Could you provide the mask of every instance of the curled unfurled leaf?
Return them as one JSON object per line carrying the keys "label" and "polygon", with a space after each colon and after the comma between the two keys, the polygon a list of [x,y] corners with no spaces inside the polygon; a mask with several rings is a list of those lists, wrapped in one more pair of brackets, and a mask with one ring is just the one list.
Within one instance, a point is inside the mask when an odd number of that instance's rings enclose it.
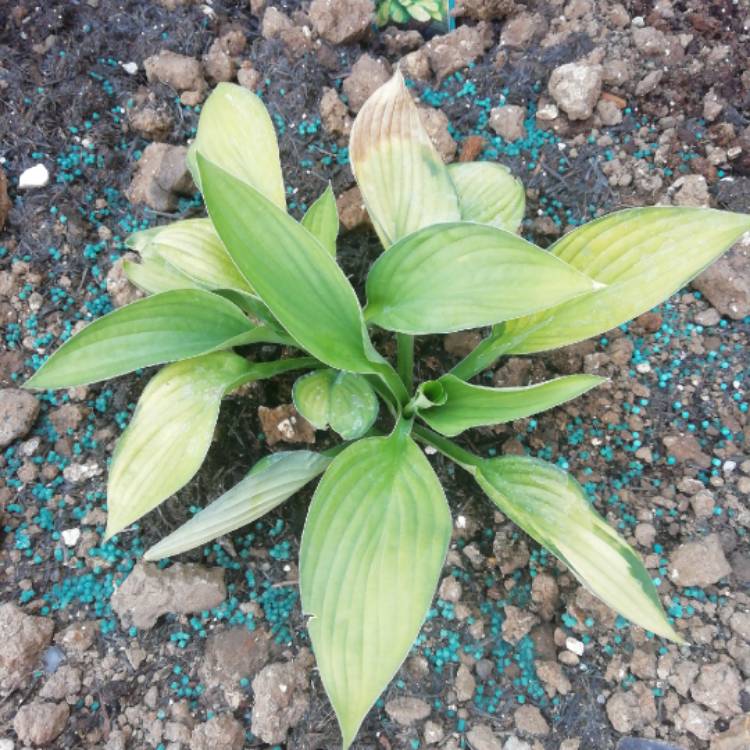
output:
{"label": "curled unfurled leaf", "polygon": [[367,101],[356,118],[351,132],[350,157],[353,171],[371,219],[381,241],[386,248],[412,232],[439,222],[457,221],[461,218],[457,195],[447,169],[423,126],[417,109],[400,73],[396,73],[390,81],[379,88]]}
{"label": "curled unfurled leaf", "polygon": [[567,473],[543,461],[526,457],[505,457],[483,460],[476,466],[475,479],[498,508],[533,538],[560,559],[583,584],[610,607],[633,622],[657,634],[679,643],[683,642],[668,621],[651,578],[638,555],[604,520],[591,506],[578,483]]}

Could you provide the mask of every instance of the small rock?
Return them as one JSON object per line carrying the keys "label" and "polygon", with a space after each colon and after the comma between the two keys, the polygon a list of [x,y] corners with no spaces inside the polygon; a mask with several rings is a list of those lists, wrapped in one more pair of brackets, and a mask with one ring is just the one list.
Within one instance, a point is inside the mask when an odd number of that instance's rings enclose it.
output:
{"label": "small rock", "polygon": [[731,573],[731,568],[724,554],[718,534],[712,534],[702,539],[683,544],[673,551],[669,563],[670,578],[681,587],[694,586],[702,587],[714,584]]}
{"label": "small rock", "polygon": [[37,665],[43,651],[50,643],[54,626],[52,621],[46,618],[27,615],[13,603],[0,604],[0,690],[8,690],[18,686]]}
{"label": "small rock", "polygon": [[55,642],[61,645],[66,650],[82,653],[89,649],[92,646],[99,628],[97,622],[93,621],[79,621],[71,624],[55,636]]}
{"label": "small rock", "polygon": [[602,83],[602,67],[598,65],[592,65],[585,63],[575,62],[562,65],[554,69],[549,80],[548,91],[557,104],[567,115],[570,120],[586,120],[591,116],[601,93]]}
{"label": "small rock", "polygon": [[503,750],[503,745],[499,737],[494,734],[489,726],[485,725],[477,725],[469,730],[466,736],[472,749],[473,750]]}
{"label": "small rock", "polygon": [[373,57],[366,53],[359,57],[353,66],[350,74],[344,81],[342,87],[348,99],[349,109],[356,114],[372,94],[390,79],[390,69],[387,62],[383,59]]}
{"label": "small rock", "polygon": [[207,88],[207,84],[203,75],[201,63],[196,59],[167,50],[161,50],[158,54],[151,56],[144,61],[144,68],[149,82],[157,81],[169,86],[179,92],[191,91],[202,96]]}
{"label": "small rock", "polygon": [[459,157],[459,161],[463,163],[476,161],[482,153],[487,145],[486,139],[479,135],[470,135],[463,140],[461,144],[461,148]]}
{"label": "small rock", "polygon": [[745,612],[735,611],[728,622],[731,628],[735,633],[746,641],[750,642],[750,612]]}
{"label": "small rock", "polygon": [[204,67],[209,79],[216,83],[221,82],[230,82],[235,76],[238,65],[237,58],[245,48],[246,42],[244,33],[238,29],[233,29],[226,32],[220,37],[214,40],[209,49],[203,58]]}
{"label": "small rock", "polygon": [[457,150],[457,144],[450,133],[449,128],[450,123],[447,116],[442,110],[426,106],[418,108],[421,122],[438,152],[442,160],[447,163],[453,161]]}
{"label": "small rock", "polygon": [[536,615],[519,608],[512,605],[506,605],[504,609],[505,619],[502,625],[502,635],[504,640],[513,645],[517,644],[539,621]]}
{"label": "small rock", "polygon": [[425,81],[429,79],[431,75],[431,69],[428,55],[424,48],[419,49],[406,55],[399,61],[399,68],[406,78],[421,81]]}
{"label": "small rock", "polygon": [[664,70],[655,70],[645,75],[639,82],[636,87],[636,95],[640,97],[648,95],[656,89],[662,80],[664,74]]}
{"label": "small rock", "polygon": [[596,111],[601,121],[604,126],[615,126],[621,123],[623,119],[622,110],[613,102],[607,99],[601,99],[596,106]]}
{"label": "small rock", "polygon": [[0,166],[0,230],[2,230],[4,226],[11,208],[11,202],[7,190],[7,178],[4,170]]}
{"label": "small rock", "polygon": [[301,57],[314,48],[311,29],[307,26],[297,26],[285,13],[274,6],[270,6],[264,13],[262,27],[262,36],[267,39],[278,39],[282,42],[290,56],[295,59]]}
{"label": "small rock", "polygon": [[140,135],[150,140],[160,141],[168,137],[172,130],[174,125],[174,121],[172,116],[169,111],[163,108],[149,106],[145,106],[141,108],[128,109],[128,123],[133,130]]}
{"label": "small rock", "polygon": [[695,322],[699,325],[710,327],[718,325],[721,319],[721,317],[717,310],[711,307],[702,311],[695,316]]}
{"label": "small rock", "polygon": [[454,576],[450,575],[444,578],[439,587],[438,592],[438,598],[451,603],[456,603],[460,600],[462,593],[462,585]]}
{"label": "small rock", "polygon": [[639,681],[629,691],[617,690],[611,695],[606,704],[606,712],[610,722],[616,731],[626,734],[650,725],[655,720],[657,715],[654,699],[649,687]]}
{"label": "small rock", "polygon": [[265,666],[252,682],[255,699],[252,711],[251,732],[270,745],[284,742],[288,731],[301,720],[308,708],[309,702],[308,692],[311,658],[308,652],[302,652],[295,660],[284,663],[276,663]]}
{"label": "small rock", "polygon": [[674,204],[680,206],[705,207],[709,206],[710,196],[706,179],[703,175],[694,174],[692,175],[685,175],[677,179],[669,190],[674,192],[672,200]]}
{"label": "small rock", "polygon": [[509,737],[504,745],[503,750],[533,750],[530,744],[516,737]]}
{"label": "small rock", "polygon": [[662,56],[668,48],[668,42],[664,33],[654,27],[649,26],[645,26],[641,28],[635,26],[632,30],[633,41],[636,48],[647,56],[656,57]]}
{"label": "small rock", "polygon": [[726,254],[695,279],[692,284],[697,290],[703,293],[720,314],[740,321],[750,314],[750,234],[746,236]]}
{"label": "small rock", "polygon": [[262,428],[269,446],[272,446],[279,442],[315,444],[315,428],[297,412],[293,405],[288,404],[273,408],[261,406],[257,409]]}
{"label": "small rock", "polygon": [[391,719],[402,726],[412,726],[428,717],[431,712],[431,708],[429,704],[422,700],[417,698],[403,696],[387,701],[385,705],[385,711]]}
{"label": "small rock", "polygon": [[453,14],[458,17],[466,17],[478,21],[486,21],[501,20],[514,11],[516,7],[516,0],[457,0]]}
{"label": "small rock", "polygon": [[454,683],[456,694],[456,698],[459,703],[467,702],[473,698],[476,685],[476,681],[468,667],[464,664],[461,664],[458,669]]}
{"label": "small rock", "polygon": [[462,331],[449,334],[444,337],[443,344],[445,351],[449,354],[459,357],[464,357],[474,350],[479,343],[481,343],[482,338],[480,333],[476,331]]}
{"label": "small rock", "polygon": [[693,464],[698,467],[704,469],[710,468],[711,464],[711,458],[703,451],[699,442],[695,436],[691,434],[680,434],[663,436],[662,441],[669,454],[682,463]]}
{"label": "small rock", "polygon": [[229,714],[221,714],[204,723],[198,725],[193,729],[190,741],[190,750],[241,750],[245,745],[245,734],[243,725]]}
{"label": "small rock", "polygon": [[532,600],[537,606],[542,619],[549,622],[555,615],[559,602],[559,588],[555,578],[551,575],[544,573],[540,573],[535,576],[533,580],[531,594]]}
{"label": "small rock", "polygon": [[492,43],[491,34],[491,28],[486,23],[482,22],[473,27],[464,25],[445,35],[434,37],[425,47],[432,69],[436,76],[440,80],[464,68],[481,56]]}
{"label": "small rock", "polygon": [[699,739],[706,741],[710,739],[713,733],[713,728],[717,718],[716,715],[703,709],[695,703],[682,704],[674,717],[675,729],[680,733],[689,732]]}
{"label": "small rock", "polygon": [[504,25],[501,33],[500,42],[503,47],[524,48],[538,35],[544,32],[546,24],[544,17],[541,14],[524,11],[509,19]]}
{"label": "small rock", "polygon": [[350,231],[369,222],[369,218],[359,187],[353,187],[341,194],[336,200],[337,210],[343,231]]}
{"label": "small rock", "polygon": [[537,736],[547,736],[550,731],[549,725],[539,709],[535,706],[527,704],[519,707],[514,714],[514,722],[518,731],[528,735]]}
{"label": "small rock", "polygon": [[735,719],[731,724],[728,730],[715,736],[711,741],[710,750],[747,750],[750,746],[750,713]]}
{"label": "small rock", "polygon": [[237,627],[231,629],[214,631],[207,640],[204,657],[199,668],[199,674],[203,683],[210,687],[218,685],[231,687],[242,679],[254,677],[267,662],[270,655],[270,638],[265,631],[257,629],[251,632],[244,627]]}
{"label": "small rock", "polygon": [[40,405],[36,397],[27,391],[15,388],[0,389],[0,449],[4,449],[14,441],[25,437],[31,429],[39,413]]}
{"label": "small rock", "polygon": [[126,253],[116,260],[107,274],[106,281],[107,292],[115,308],[119,308],[131,303],[144,296],[143,292],[133,285],[129,280],[124,269],[124,263],[128,261],[132,262],[137,260],[138,256],[134,253]]}
{"label": "small rock", "polygon": [[49,183],[49,174],[48,170],[44,164],[38,164],[28,168],[20,175],[18,187],[22,190],[33,189],[44,187]]}
{"label": "small rock", "polygon": [[178,196],[191,196],[195,188],[186,163],[187,148],[183,146],[175,146],[164,143],[152,143],[146,148],[137,164],[136,172],[127,191],[127,196],[132,204],[144,204],[157,211],[172,211],[178,206]]}
{"label": "small rock", "polygon": [[123,584],[115,591],[111,598],[112,607],[126,629],[132,625],[140,629],[147,630],[154,626],[160,616],[167,613],[187,614],[211,609],[221,603],[226,597],[223,568],[210,568],[190,563],[177,563],[168,568],[160,569],[157,565],[149,563],[138,563]]}
{"label": "small rock", "polygon": [[237,80],[240,85],[251,91],[255,91],[259,89],[262,81],[262,76],[254,67],[250,61],[244,61],[241,64],[237,72]]}
{"label": "small rock", "polygon": [[321,118],[321,122],[325,131],[330,134],[339,137],[348,137],[351,131],[352,123],[352,119],[349,114],[347,106],[340,99],[335,89],[326,87],[323,91],[319,109]]}
{"label": "small rock", "polygon": [[133,61],[129,61],[131,62],[121,63],[121,66],[125,72],[132,76],[137,74],[139,68],[137,63]]}
{"label": "small rock", "polygon": [[37,701],[21,707],[17,712],[13,721],[13,727],[21,742],[41,746],[46,746],[57,738],[64,730],[70,713],[68,705],[64,703],[50,703]]}
{"label": "small rock", "polygon": [[657,676],[656,656],[652,652],[638,648],[633,653],[630,664],[630,670],[633,675],[642,679],[655,679]]}
{"label": "small rock", "polygon": [[491,110],[489,123],[491,128],[500,136],[507,141],[513,141],[527,137],[524,122],[526,115],[526,110],[522,107],[515,105],[506,105]]}
{"label": "small rock", "polygon": [[742,681],[736,669],[725,663],[719,662],[714,664],[704,665],[690,690],[691,697],[700,704],[722,716],[738,715],[742,710],[740,704],[740,693],[742,689]]}
{"label": "small rock", "polygon": [[535,667],[537,675],[544,685],[547,693],[550,698],[556,694],[567,695],[572,688],[571,683],[565,675],[561,666],[556,661],[535,661]]}
{"label": "small rock", "polygon": [[432,745],[440,743],[443,739],[445,735],[444,729],[439,723],[427,720],[424,725],[423,732],[424,741],[426,745]]}
{"label": "small rock", "polygon": [[309,15],[315,29],[322,38],[333,44],[348,44],[358,40],[367,35],[374,19],[374,4],[372,0],[313,0],[310,6]]}
{"label": "small rock", "polygon": [[69,696],[75,696],[81,691],[81,670],[75,667],[68,665],[63,665],[52,675],[47,680],[39,692],[39,697],[59,701],[64,700]]}

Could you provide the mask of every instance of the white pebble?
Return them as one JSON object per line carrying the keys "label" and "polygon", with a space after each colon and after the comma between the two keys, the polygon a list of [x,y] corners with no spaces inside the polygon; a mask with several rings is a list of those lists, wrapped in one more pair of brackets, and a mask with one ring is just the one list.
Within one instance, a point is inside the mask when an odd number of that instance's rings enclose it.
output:
{"label": "white pebble", "polygon": [[567,637],[565,643],[566,649],[571,652],[579,656],[582,656],[584,652],[584,646],[583,642],[575,638],[571,637]]}
{"label": "white pebble", "polygon": [[81,533],[80,528],[72,528],[70,529],[66,529],[61,532],[62,539],[66,546],[70,547],[74,547],[77,543],[80,537]]}
{"label": "white pebble", "polygon": [[636,365],[636,369],[639,373],[643,374],[651,372],[651,368],[649,362],[641,362]]}
{"label": "white pebble", "polygon": [[135,75],[138,71],[138,64],[132,61],[130,62],[122,63],[121,65],[124,70],[130,75]]}
{"label": "white pebble", "polygon": [[44,164],[38,164],[27,169],[19,176],[19,189],[28,189],[42,187],[46,186],[49,181],[49,173]]}

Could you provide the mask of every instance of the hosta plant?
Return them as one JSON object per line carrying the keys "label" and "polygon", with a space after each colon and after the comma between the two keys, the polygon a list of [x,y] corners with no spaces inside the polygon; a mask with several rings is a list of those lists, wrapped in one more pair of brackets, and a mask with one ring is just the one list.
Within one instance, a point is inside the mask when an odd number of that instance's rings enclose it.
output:
{"label": "hosta plant", "polygon": [[[114,454],[108,480],[108,536],[114,535],[159,505],[195,476],[209,448],[223,397],[251,381],[299,369],[292,395],[297,408],[317,429],[330,428],[343,439],[331,451],[277,451],[258,462],[238,484],[148,551],[149,560],[175,555],[252,522],[322,475],[312,500],[302,538],[299,564],[301,599],[321,677],[349,748],[366,714],[408,654],[430,607],[451,537],[451,516],[444,491],[424,448],[440,453],[466,471],[493,505],[558,558],[588,588],[622,616],[662,637],[681,642],[663,610],[656,588],[637,553],[600,517],[574,478],[547,462],[524,456],[489,458],[470,452],[453,439],[469,429],[521,419],[566,402],[603,382],[588,373],[563,377],[521,388],[490,388],[471,381],[503,355],[527,355],[571,344],[621,325],[672,295],[750,229],[749,216],[706,209],[659,207],[622,210],[572,230],[545,251],[517,235],[524,211],[524,189],[503,166],[487,162],[444,165],[433,146],[399,73],[369,99],[352,127],[350,150],[352,167],[383,250],[368,272],[364,306],[336,261],[337,211],[329,187],[298,222],[287,211],[279,154],[272,123],[259,98],[240,87],[221,83],[205,104],[188,162],[208,209],[208,218],[181,221],[134,234],[129,241],[141,260],[126,267],[134,283],[151,295],[94,321],[55,352],[26,385],[39,389],[62,388],[104,380],[150,366],[163,365],[147,385]],[[486,335],[476,349],[438,379],[414,382],[414,337],[483,328]],[[254,344],[278,344],[300,354],[272,361],[252,361]],[[369,335],[377,329],[380,342],[395,336],[398,359],[394,364],[376,350]]]}
{"label": "hosta plant", "polygon": [[376,19],[378,26],[384,26],[390,23],[404,24],[414,21],[421,23],[436,22],[446,24],[449,17],[449,0],[380,0],[377,6]]}

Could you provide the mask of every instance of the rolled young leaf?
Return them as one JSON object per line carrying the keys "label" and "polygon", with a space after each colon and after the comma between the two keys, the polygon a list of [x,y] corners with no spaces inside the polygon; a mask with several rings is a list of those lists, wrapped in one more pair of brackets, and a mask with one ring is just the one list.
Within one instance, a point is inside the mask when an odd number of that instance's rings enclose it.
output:
{"label": "rolled young leaf", "polygon": [[302,220],[302,224],[335,259],[336,256],[336,244],[339,231],[339,220],[336,200],[330,182],[323,194],[310,206]]}
{"label": "rolled young leaf", "polygon": [[108,508],[107,537],[112,536],[154,508],[186,484],[200,468],[211,443],[223,396],[243,383],[270,377],[286,371],[314,366],[314,361],[309,358],[290,359],[273,362],[254,363],[230,352],[217,352],[167,366],[154,376],[141,394],[134,416],[116,446],[108,479],[107,500]]}
{"label": "rolled young leaf", "polygon": [[597,376],[581,374],[562,377],[527,387],[493,388],[471,385],[448,373],[434,382],[443,387],[444,403],[420,412],[420,417],[433,429],[450,437],[457,435],[467,429],[480,426],[505,423],[544,411],[577,397],[606,380]]}
{"label": "rolled young leaf", "polygon": [[392,390],[401,385],[397,375],[374,350],[368,337],[357,297],[347,278],[334,259],[311,233],[249,185],[237,179],[208,160],[199,152],[197,156],[206,204],[215,228],[238,268],[273,314],[300,346],[324,363],[341,370],[364,373],[380,373],[392,383]]}
{"label": "rolled young leaf", "polygon": [[515,178],[504,165],[487,162],[452,163],[448,167],[448,172],[457,192],[462,220],[493,225],[512,232],[517,232],[523,218],[525,209],[525,192],[523,184]]}
{"label": "rolled young leaf", "polygon": [[526,457],[504,457],[483,460],[476,466],[475,478],[487,495],[504,514],[564,563],[586,588],[617,612],[633,622],[659,635],[679,643],[684,642],[668,621],[651,578],[638,555],[604,520],[591,506],[578,483],[568,474],[546,462]]}
{"label": "rolled young leaf", "polygon": [[390,437],[364,439],[345,449],[329,466],[314,495],[302,537],[300,556],[300,586],[303,612],[310,615],[308,626],[321,678],[339,720],[345,749],[350,746],[365,715],[392,678],[407,655],[426,617],[443,565],[451,533],[451,516],[439,481],[421,450],[408,435],[401,424]]}
{"label": "rolled young leaf", "polygon": [[417,108],[398,71],[390,81],[379,88],[365,103],[354,122],[350,142],[350,162],[367,210],[384,247],[388,247],[403,237],[417,230],[439,222],[457,221],[461,218],[456,193],[446,167],[423,126]]}
{"label": "rolled young leaf", "polygon": [[[142,254],[158,256],[178,271],[207,289],[230,289],[248,292],[252,291],[251,287],[239,272],[208,219],[189,219],[180,221],[130,236],[126,244],[132,247],[137,247]],[[144,238],[139,237],[140,234],[146,234]]]}
{"label": "rolled young leaf", "polygon": [[368,303],[365,315],[369,321],[389,330],[412,334],[444,333],[489,325],[521,316],[589,292],[599,285],[564,262],[509,232],[492,226],[472,223],[435,224],[403,239],[380,256],[370,269],[366,284]]}
{"label": "rolled young leaf", "polygon": [[147,550],[144,556],[146,560],[159,560],[197,547],[249,524],[272,510],[288,499],[306,484],[324,471],[333,459],[307,450],[273,453],[257,463],[245,478],[165,538]]}
{"label": "rolled young leaf", "polygon": [[280,209],[286,209],[285,191],[275,131],[270,117],[260,98],[244,87],[229,83],[219,83],[202,106],[196,137],[189,149],[187,161],[195,183],[202,189],[202,176],[196,166],[196,155],[199,150],[207,158],[237,178],[252,186]]}
{"label": "rolled young leaf", "polygon": [[293,388],[293,398],[296,409],[317,429],[324,429],[329,426],[345,440],[352,440],[363,436],[372,426],[378,414],[379,406],[377,397],[366,377],[354,373],[338,372],[328,368],[304,375],[297,380]]}
{"label": "rolled young leaf", "polygon": [[224,298],[207,291],[197,290],[177,290],[162,293],[132,303],[95,320],[61,346],[26,383],[26,387],[38,389],[71,387],[109,379],[145,367],[189,358],[249,342],[255,327],[236,306]]}
{"label": "rolled young leaf", "polygon": [[497,345],[504,353],[531,353],[560,347],[597,335],[628,321],[664,301],[723,254],[745,232],[750,230],[750,216],[708,209],[673,207],[653,207],[626,210],[614,213],[573,230],[554,244],[550,251],[553,255],[607,286],[593,293],[508,323]]}

